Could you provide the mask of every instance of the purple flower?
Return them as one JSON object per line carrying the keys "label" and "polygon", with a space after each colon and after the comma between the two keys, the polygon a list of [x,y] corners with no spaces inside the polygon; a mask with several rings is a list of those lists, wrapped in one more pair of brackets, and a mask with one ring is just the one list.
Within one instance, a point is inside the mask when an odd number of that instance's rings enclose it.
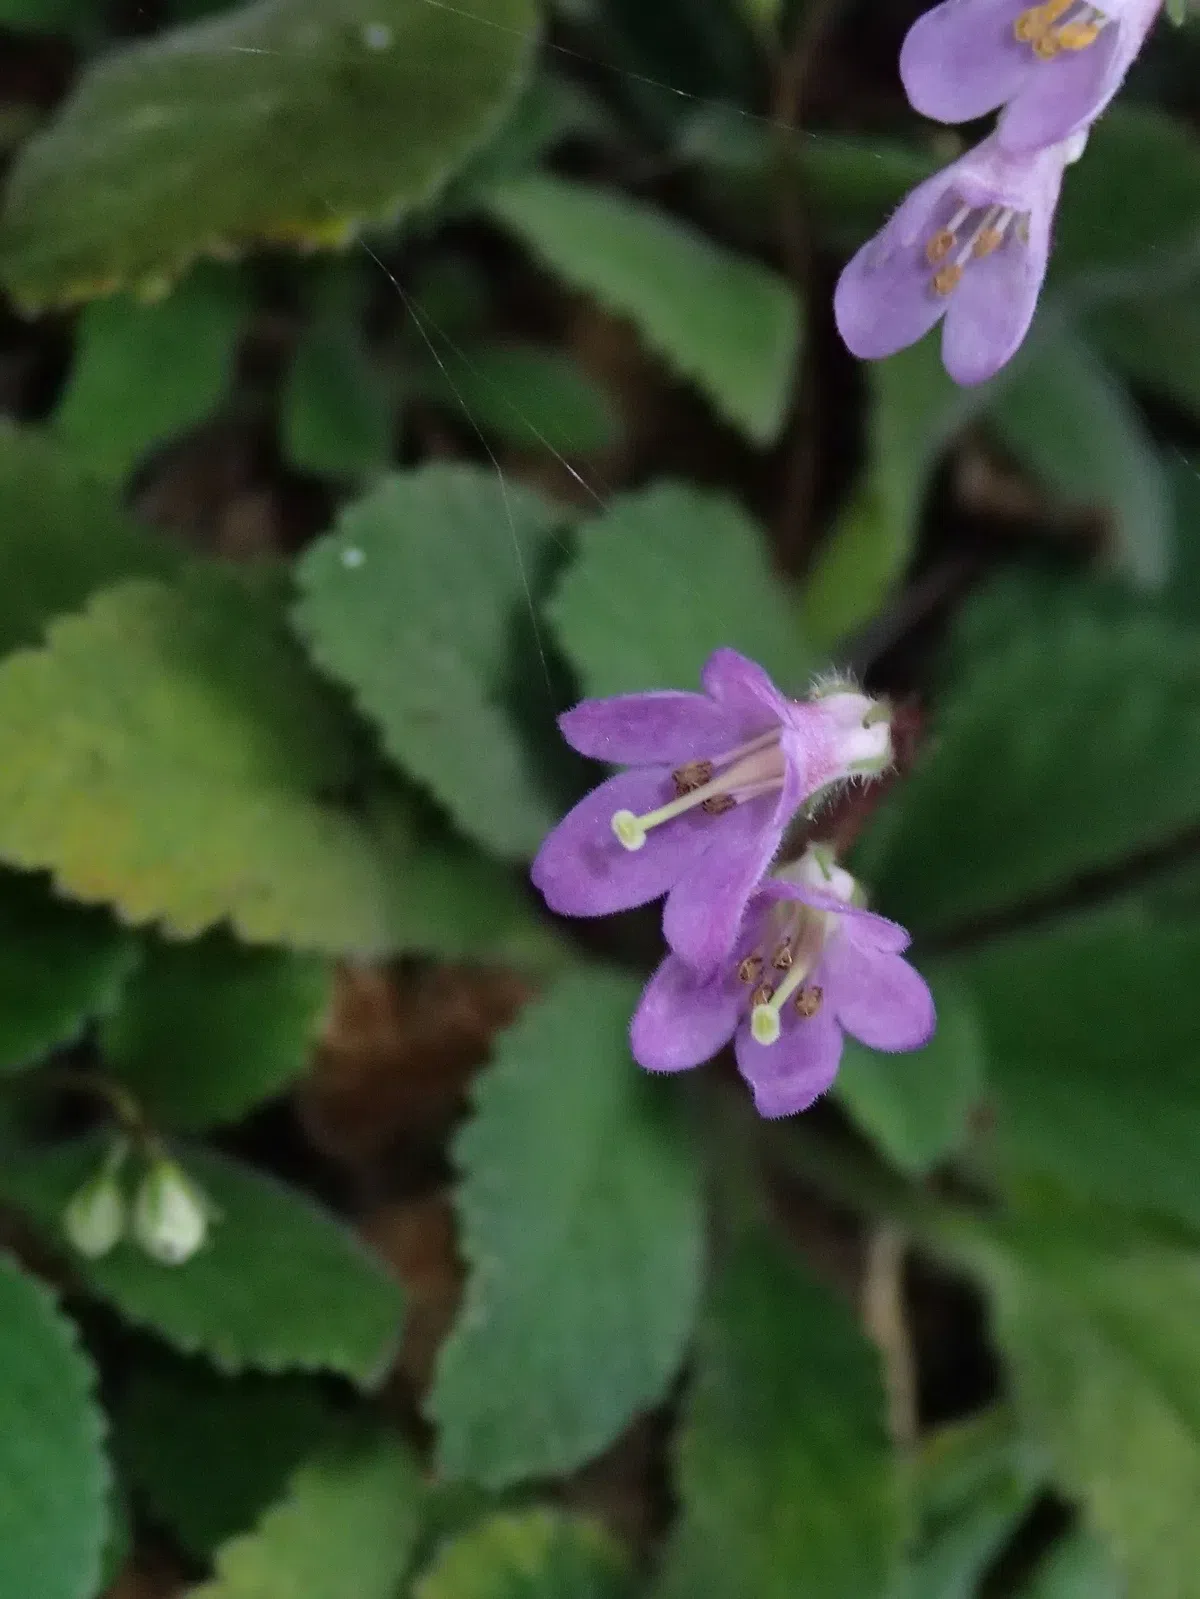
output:
{"label": "purple flower", "polygon": [[887,709],[843,684],[831,684],[806,702],[785,699],[763,669],[730,648],[713,652],[702,673],[703,694],[655,692],[584,701],[559,719],[563,734],[577,752],[631,768],[598,785],[546,838],[533,864],[532,878],[553,911],[572,916],[602,916],[668,895],[663,931],[673,950],[700,973],[715,970],[731,950],[748,898],[768,870],[791,818],[817,792],[853,776],[879,773],[892,757]]}
{"label": "purple flower", "polygon": [[923,114],[948,124],[973,120],[1001,106],[1007,107],[996,132],[1001,144],[1013,153],[1027,153],[1063,140],[1090,125],[1114,96],[1153,24],[1162,0],[1105,0],[1103,7],[1080,0],[1050,0],[1032,7],[1019,0],[946,0],[922,16],[910,29],[901,51],[900,71],[910,102]]}
{"label": "purple flower", "polygon": [[859,250],[843,271],[834,296],[835,319],[843,339],[853,354],[866,359],[883,358],[918,340],[945,316],[941,358],[954,381],[968,386],[991,378],[1016,352],[1030,326],[1047,267],[1052,222],[1065,165],[1082,153],[1081,136],[1030,155],[1014,156],[1001,149],[994,135],[912,191],[879,233]]}
{"label": "purple flower", "polygon": [[826,852],[815,846],[798,863],[765,882],[751,900],[730,959],[714,974],[704,979],[670,953],[649,981],[631,1025],[632,1052],[642,1066],[657,1073],[688,1069],[713,1056],[733,1035],[738,1068],[752,1088],[757,1109],[765,1117],[787,1116],[806,1108],[828,1089],[836,1076],[846,1031],[871,1048],[893,1052],[917,1049],[929,1040],[936,1023],[933,1000],[923,979],[901,956],[910,939],[903,927],[851,903],[857,886],[848,873],[828,863]]}

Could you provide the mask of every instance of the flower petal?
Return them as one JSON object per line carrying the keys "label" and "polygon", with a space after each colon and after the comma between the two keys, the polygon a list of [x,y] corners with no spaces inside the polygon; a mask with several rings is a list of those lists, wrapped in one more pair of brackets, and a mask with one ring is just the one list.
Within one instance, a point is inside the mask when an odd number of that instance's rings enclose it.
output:
{"label": "flower petal", "polygon": [[763,1045],[754,1040],[747,1025],[739,1028],[734,1038],[738,1069],[752,1088],[758,1113],[769,1119],[791,1115],[806,1109],[829,1088],[836,1076],[843,1045],[842,1034],[831,1007],[826,1004],[812,1018],[786,1017],[780,1038],[772,1045]]}
{"label": "flower petal", "polygon": [[1049,244],[1049,217],[1043,233],[1031,216],[1029,242],[1024,245],[1012,237],[990,256],[971,262],[951,297],[943,332],[942,357],[947,372],[958,384],[969,387],[987,380],[1009,361],[1024,339],[1034,316],[1046,269]]}
{"label": "flower petal", "polygon": [[715,819],[712,845],[669,894],[664,911],[663,931],[669,946],[701,975],[708,975],[729,958],[736,943],[750,899],[771,865],[785,829],[806,795],[799,776],[789,762],[780,792],[740,803],[733,811]]}
{"label": "flower petal", "polygon": [[721,647],[711,653],[701,673],[702,685],[706,693],[723,708],[744,718],[743,725],[751,728],[744,737],[769,730],[775,723],[784,720],[789,703],[762,667],[732,648]]}
{"label": "flower petal", "polygon": [[834,293],[834,312],[838,331],[851,353],[862,359],[876,359],[891,355],[922,338],[946,311],[946,302],[931,287],[932,268],[925,257],[925,244],[939,221],[948,220],[947,198],[951,167],[918,185],[877,236],[861,247],[843,270]]}
{"label": "flower petal", "polygon": [[759,895],[766,900],[794,900],[823,911],[831,912],[842,918],[842,932],[863,948],[899,953],[911,944],[911,936],[903,926],[863,907],[850,904],[835,896],[778,878],[770,878],[761,885]]}
{"label": "flower petal", "polygon": [[900,954],[870,949],[842,936],[827,947],[820,974],[827,1006],[848,1033],[870,1048],[891,1052],[913,1050],[927,1042],[937,1025],[933,998],[923,978]]}
{"label": "flower petal", "polygon": [[1040,65],[1029,46],[1016,41],[1013,26],[1028,0],[947,0],[924,14],[910,29],[901,48],[900,75],[910,102],[919,113],[948,124],[975,120],[1011,100]]}
{"label": "flower petal", "polygon": [[639,1064],[649,1071],[668,1072],[691,1068],[713,1057],[727,1042],[734,1032],[746,993],[727,967],[709,980],[701,980],[687,964],[670,953],[651,977],[632,1020],[630,1032],[632,1052]]}
{"label": "flower petal", "polygon": [[1139,29],[1131,23],[1114,23],[1107,26],[1094,44],[1084,50],[1065,51],[1050,62],[1040,63],[1000,118],[996,132],[1000,145],[1015,153],[1030,153],[1062,141],[1095,120],[1115,95],[1144,38],[1148,22]]}
{"label": "flower petal", "polygon": [[742,721],[701,694],[664,691],[584,700],[559,718],[558,725],[568,743],[582,755],[622,765],[671,765],[717,755],[743,741]]}
{"label": "flower petal", "polygon": [[670,800],[675,795],[668,768],[641,768],[616,775],[592,790],[545,839],[531,869],[531,877],[552,911],[565,915],[598,917],[657,899],[685,874],[711,841],[705,826],[714,820],[700,813],[688,814],[649,832],[643,847],[635,852],[625,849],[611,833],[612,813],[625,808],[640,815]]}

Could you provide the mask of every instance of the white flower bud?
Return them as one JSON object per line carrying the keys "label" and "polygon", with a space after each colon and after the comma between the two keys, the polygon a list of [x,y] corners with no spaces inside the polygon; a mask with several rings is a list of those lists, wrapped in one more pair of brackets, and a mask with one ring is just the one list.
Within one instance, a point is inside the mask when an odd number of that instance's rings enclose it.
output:
{"label": "white flower bud", "polygon": [[97,1259],[108,1253],[124,1235],[126,1220],[126,1204],[112,1161],[108,1162],[74,1194],[63,1212],[62,1223],[68,1241],[80,1253],[90,1259]]}
{"label": "white flower bud", "polygon": [[180,1265],[190,1259],[203,1246],[208,1230],[210,1207],[204,1194],[175,1163],[160,1156],[153,1163],[142,1180],[135,1200],[132,1223],[133,1233],[140,1247],[155,1260],[165,1265]]}

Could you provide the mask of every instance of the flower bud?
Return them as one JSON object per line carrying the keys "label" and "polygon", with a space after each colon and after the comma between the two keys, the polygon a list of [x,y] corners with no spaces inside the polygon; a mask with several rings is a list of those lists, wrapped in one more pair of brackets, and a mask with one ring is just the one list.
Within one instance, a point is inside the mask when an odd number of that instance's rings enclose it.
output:
{"label": "flower bud", "polygon": [[107,1254],[123,1236],[126,1223],[126,1205],[114,1164],[110,1158],[73,1196],[63,1212],[62,1221],[65,1234],[72,1247],[89,1259],[97,1259]]}
{"label": "flower bud", "polygon": [[140,1247],[155,1260],[165,1265],[180,1265],[187,1261],[203,1246],[208,1230],[210,1207],[205,1195],[174,1162],[164,1157],[157,1157],[144,1176],[135,1199],[132,1223],[133,1233]]}

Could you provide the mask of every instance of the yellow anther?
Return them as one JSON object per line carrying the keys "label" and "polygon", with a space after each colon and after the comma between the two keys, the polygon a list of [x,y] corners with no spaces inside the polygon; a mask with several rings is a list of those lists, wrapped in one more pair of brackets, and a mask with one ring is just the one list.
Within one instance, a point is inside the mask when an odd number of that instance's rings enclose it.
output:
{"label": "yellow anther", "polygon": [[1060,52],[1062,47],[1058,35],[1052,32],[1048,32],[1033,41],[1033,50],[1038,59],[1043,61],[1054,59]]}
{"label": "yellow anther", "polygon": [[927,243],[925,252],[927,260],[931,265],[935,265],[944,260],[954,247],[956,240],[956,234],[948,228],[943,228],[930,237]]}
{"label": "yellow anther", "polygon": [[1045,29],[1047,25],[1041,18],[1039,7],[1033,7],[1019,14],[1013,26],[1014,36],[1019,43],[1033,43]]}
{"label": "yellow anther", "polygon": [[1100,25],[1094,22],[1078,22],[1065,25],[1057,30],[1056,37],[1061,48],[1070,51],[1078,51],[1088,48],[1096,39],[1102,30]]}
{"label": "yellow anther", "polygon": [[804,1019],[808,1019],[816,1015],[820,1008],[823,998],[823,991],[821,987],[813,985],[802,988],[794,1000],[794,1007],[797,1013]]}
{"label": "yellow anther", "polygon": [[935,292],[940,296],[947,296],[953,292],[962,280],[964,268],[956,263],[951,263],[943,268],[933,276],[932,282]]}
{"label": "yellow anther", "polygon": [[979,234],[974,242],[972,254],[977,258],[985,258],[995,251],[1003,242],[1004,234],[999,228],[985,228]]}

